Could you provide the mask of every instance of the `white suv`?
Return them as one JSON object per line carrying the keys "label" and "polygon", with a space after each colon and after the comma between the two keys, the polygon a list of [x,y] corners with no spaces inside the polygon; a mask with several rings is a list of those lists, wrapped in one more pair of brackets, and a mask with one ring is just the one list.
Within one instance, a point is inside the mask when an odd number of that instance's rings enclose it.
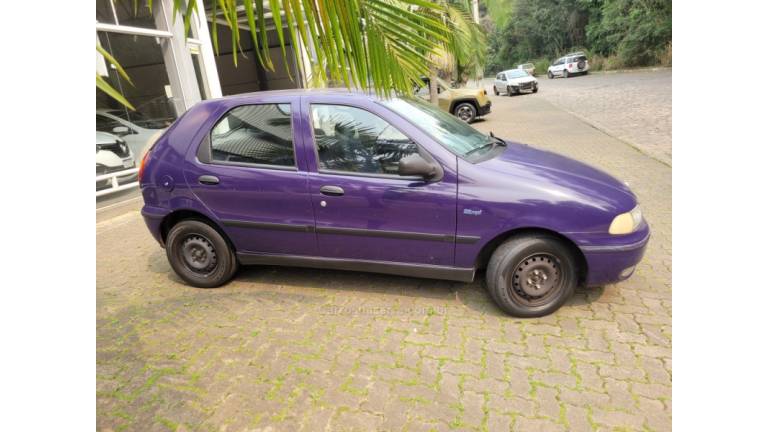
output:
{"label": "white suv", "polygon": [[494,94],[498,96],[501,93],[505,93],[509,96],[519,94],[523,91],[530,91],[534,93],[538,92],[538,80],[532,76],[524,69],[511,69],[498,73],[494,82]]}
{"label": "white suv", "polygon": [[561,76],[565,78],[577,74],[587,74],[589,70],[589,64],[585,54],[582,52],[575,52],[566,55],[558,59],[548,68],[547,73],[548,78],[552,79],[555,76]]}

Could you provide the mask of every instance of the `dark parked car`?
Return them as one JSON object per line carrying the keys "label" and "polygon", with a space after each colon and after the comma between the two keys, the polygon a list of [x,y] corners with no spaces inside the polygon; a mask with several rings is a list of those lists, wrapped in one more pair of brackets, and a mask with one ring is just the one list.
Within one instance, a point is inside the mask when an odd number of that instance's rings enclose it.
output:
{"label": "dark parked car", "polygon": [[198,287],[217,287],[232,279],[241,264],[265,264],[376,272],[471,282],[477,271],[484,268],[489,293],[502,309],[516,316],[541,316],[556,310],[569,298],[577,284],[601,285],[629,278],[643,255],[650,229],[640,214],[636,198],[625,184],[596,169],[563,156],[483,134],[440,109],[413,98],[378,99],[362,94],[327,90],[263,92],[202,102],[188,111],[167,130],[141,162],[140,181],[145,204],[142,213],[153,236],[165,247],[172,268],[185,282]]}

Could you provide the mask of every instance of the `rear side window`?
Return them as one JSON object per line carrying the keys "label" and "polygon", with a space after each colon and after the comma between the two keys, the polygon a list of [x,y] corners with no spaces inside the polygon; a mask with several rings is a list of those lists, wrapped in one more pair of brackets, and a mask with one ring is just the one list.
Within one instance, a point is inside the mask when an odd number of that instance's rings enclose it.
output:
{"label": "rear side window", "polygon": [[295,165],[294,149],[292,138],[291,112],[290,104],[262,104],[241,106],[231,110],[216,124],[211,132],[211,156],[212,162],[267,165],[290,167]]}

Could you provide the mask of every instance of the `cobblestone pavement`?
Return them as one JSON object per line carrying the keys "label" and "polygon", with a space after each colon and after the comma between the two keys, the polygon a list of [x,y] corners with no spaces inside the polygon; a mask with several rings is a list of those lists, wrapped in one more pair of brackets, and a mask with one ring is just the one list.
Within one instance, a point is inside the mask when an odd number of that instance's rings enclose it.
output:
{"label": "cobblestone pavement", "polygon": [[330,431],[471,430],[508,431],[671,430],[671,169],[553,106],[538,94],[513,97],[493,97],[493,113],[475,127],[588,161],[630,182],[654,231],[645,258],[631,279],[618,285],[578,290],[574,298],[555,314],[541,319],[517,319],[502,315],[485,292],[482,275],[470,284],[360,273],[272,267],[244,269],[231,284],[216,290],[195,289],[181,284],[169,268],[163,250],[152,240],[135,211],[97,223],[97,429],[104,431]]}
{"label": "cobblestone pavement", "polygon": [[[574,114],[600,129],[636,147],[647,154],[669,165],[672,163],[672,74],[671,69],[661,69],[611,73],[597,73],[565,79],[557,78],[550,80],[544,76],[538,77],[540,85],[539,95],[557,106]],[[491,81],[487,81],[488,88],[492,88]]]}

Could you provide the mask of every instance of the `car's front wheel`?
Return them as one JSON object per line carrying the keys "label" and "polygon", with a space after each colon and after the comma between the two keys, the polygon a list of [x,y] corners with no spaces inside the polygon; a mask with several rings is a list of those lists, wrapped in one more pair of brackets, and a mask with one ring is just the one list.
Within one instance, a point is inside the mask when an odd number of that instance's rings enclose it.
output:
{"label": "car's front wheel", "polygon": [[548,71],[547,73],[548,79],[553,79],[554,77],[554,76],[551,71]]}
{"label": "car's front wheel", "polygon": [[509,96],[513,96],[517,94],[519,92],[516,87],[508,86],[507,89],[507,95]]}
{"label": "car's front wheel", "polygon": [[498,89],[494,86],[494,93],[497,97],[499,94],[499,93]]}
{"label": "car's front wheel", "polygon": [[166,253],[170,264],[176,274],[189,284],[196,287],[209,288],[221,286],[230,280],[237,271],[238,263],[233,250],[221,234],[209,224],[199,220],[184,220],[173,226],[168,234],[166,242]]}
{"label": "car's front wheel", "polygon": [[536,85],[534,85],[532,91],[533,93],[537,93],[538,91],[538,86]]}
{"label": "car's front wheel", "polygon": [[477,111],[473,104],[467,102],[463,102],[456,106],[454,110],[454,114],[460,119],[468,123],[473,121],[477,115]]}
{"label": "car's front wheel", "polygon": [[538,317],[550,314],[559,308],[572,296],[578,280],[576,264],[576,260],[569,248],[556,238],[546,235],[527,235],[512,238],[497,248],[491,258],[486,271],[487,288],[497,305],[510,315],[521,317]]}

